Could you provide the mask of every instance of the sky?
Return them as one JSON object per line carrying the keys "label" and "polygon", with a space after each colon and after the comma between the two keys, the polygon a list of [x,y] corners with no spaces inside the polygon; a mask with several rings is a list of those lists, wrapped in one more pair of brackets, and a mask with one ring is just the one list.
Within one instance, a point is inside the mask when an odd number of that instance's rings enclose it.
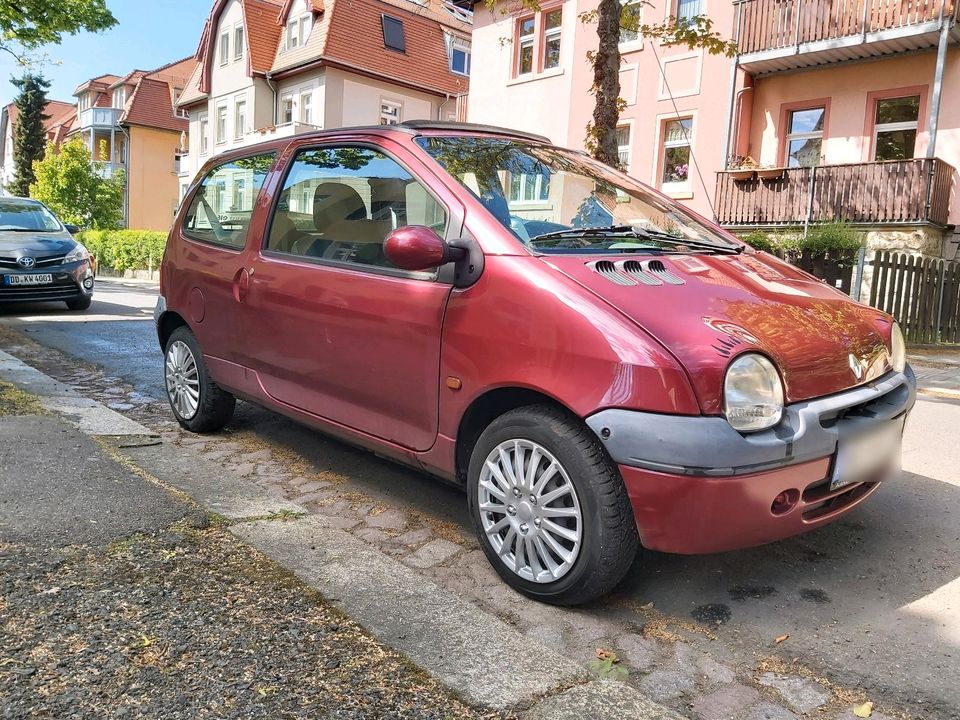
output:
{"label": "sky", "polygon": [[[72,93],[75,87],[90,78],[107,72],[122,76],[134,69],[148,70],[195,54],[204,22],[212,4],[212,0],[107,0],[107,5],[119,23],[103,34],[81,33],[75,36],[65,35],[61,45],[46,46],[45,50],[52,61],[61,63],[43,65],[43,74],[51,83],[47,98],[75,102]],[[23,70],[8,53],[0,53],[0,106],[13,100],[16,90],[8,81],[10,77],[22,75]]]}

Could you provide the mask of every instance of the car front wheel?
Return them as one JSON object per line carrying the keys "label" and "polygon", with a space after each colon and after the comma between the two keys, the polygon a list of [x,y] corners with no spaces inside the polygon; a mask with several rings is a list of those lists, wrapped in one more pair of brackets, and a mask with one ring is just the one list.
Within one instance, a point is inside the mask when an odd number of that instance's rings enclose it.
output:
{"label": "car front wheel", "polygon": [[174,330],[167,342],[165,353],[165,385],[170,406],[179,424],[186,429],[198,433],[211,432],[223,428],[232,417],[236,402],[234,396],[218,387],[208,373],[198,342],[189,328],[182,326]]}
{"label": "car front wheel", "polygon": [[471,514],[483,549],[500,576],[515,589],[531,597],[549,603],[569,605],[583,604],[608,592],[622,579],[635,557],[639,542],[632,510],[620,474],[592,432],[575,417],[558,408],[537,405],[515,409],[496,419],[481,435],[473,451],[468,472],[468,495]]}

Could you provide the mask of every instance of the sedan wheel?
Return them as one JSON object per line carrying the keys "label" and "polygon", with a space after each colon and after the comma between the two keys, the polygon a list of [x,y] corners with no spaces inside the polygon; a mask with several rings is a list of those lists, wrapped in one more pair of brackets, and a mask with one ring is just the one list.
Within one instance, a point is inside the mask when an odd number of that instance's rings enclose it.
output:
{"label": "sedan wheel", "polygon": [[220,388],[209,375],[203,356],[196,338],[188,327],[182,326],[175,329],[166,342],[164,369],[165,386],[169,402],[175,417],[181,426],[193,432],[209,432],[221,429],[232,417],[236,401],[233,395]]}
{"label": "sedan wheel", "polygon": [[582,543],[582,513],[577,493],[565,469],[549,451],[538,443],[524,439],[512,439],[499,443],[486,458],[478,484],[478,505],[483,529],[495,551],[507,568],[523,579],[537,583],[555,582],[567,574],[576,562]]}

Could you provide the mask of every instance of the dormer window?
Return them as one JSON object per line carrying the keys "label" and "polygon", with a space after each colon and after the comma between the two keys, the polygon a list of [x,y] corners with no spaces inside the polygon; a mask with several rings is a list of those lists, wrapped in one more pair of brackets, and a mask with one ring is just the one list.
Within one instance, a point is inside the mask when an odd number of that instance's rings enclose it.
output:
{"label": "dormer window", "polygon": [[308,39],[312,28],[312,17],[309,13],[288,20],[286,32],[286,38],[285,49],[290,50],[305,45]]}
{"label": "dormer window", "polygon": [[469,76],[470,72],[471,54],[471,46],[469,41],[456,37],[451,37],[449,41],[449,50],[450,68],[453,73]]}
{"label": "dormer window", "polygon": [[78,107],[80,111],[88,110],[91,106],[89,93],[85,92],[79,96],[78,101]]}
{"label": "dormer window", "polygon": [[123,108],[125,103],[125,88],[122,86],[114,89],[113,93],[112,108]]}

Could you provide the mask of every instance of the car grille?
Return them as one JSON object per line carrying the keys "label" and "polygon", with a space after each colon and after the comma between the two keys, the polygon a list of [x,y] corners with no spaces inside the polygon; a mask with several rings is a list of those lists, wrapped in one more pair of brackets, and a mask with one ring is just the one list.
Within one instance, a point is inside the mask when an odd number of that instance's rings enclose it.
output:
{"label": "car grille", "polygon": [[[37,259],[34,268],[49,267],[61,264],[66,256],[64,255]],[[0,256],[0,268],[7,268],[20,270],[24,270],[17,262],[17,258],[6,256]]]}
{"label": "car grille", "polygon": [[69,300],[77,297],[80,293],[80,289],[76,282],[66,274],[61,277],[55,278],[53,284],[38,286],[16,286],[8,287],[0,284],[0,302],[31,302]]}

